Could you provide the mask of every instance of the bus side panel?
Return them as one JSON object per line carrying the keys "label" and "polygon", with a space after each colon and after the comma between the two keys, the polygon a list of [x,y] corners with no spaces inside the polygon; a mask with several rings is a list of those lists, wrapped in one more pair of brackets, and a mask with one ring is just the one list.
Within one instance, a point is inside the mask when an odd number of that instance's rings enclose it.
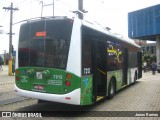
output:
{"label": "bus side panel", "polygon": [[128,85],[132,83],[134,83],[134,79],[136,71],[137,71],[137,67],[133,67],[135,68],[129,68],[128,73]]}
{"label": "bus side panel", "polygon": [[81,80],[81,100],[80,104],[83,105],[89,105],[93,103],[92,100],[93,86],[92,88],[93,84],[93,77],[88,75],[89,76],[83,76]]}
{"label": "bus side panel", "polygon": [[80,31],[81,25],[81,21],[76,19],[75,18],[73,25],[71,40],[69,52],[68,57],[68,61],[66,70],[72,73],[73,73],[78,76],[81,77],[81,29]]}
{"label": "bus side panel", "polygon": [[138,79],[142,77],[142,52],[138,52],[137,55],[138,67]]}

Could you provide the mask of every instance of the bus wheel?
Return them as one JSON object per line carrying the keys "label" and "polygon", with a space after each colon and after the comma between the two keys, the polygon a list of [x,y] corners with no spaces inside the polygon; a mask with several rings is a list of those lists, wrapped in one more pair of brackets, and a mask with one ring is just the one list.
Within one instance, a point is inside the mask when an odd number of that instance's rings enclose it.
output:
{"label": "bus wheel", "polygon": [[115,84],[114,80],[111,80],[109,85],[108,94],[108,98],[111,99],[114,97],[115,93]]}

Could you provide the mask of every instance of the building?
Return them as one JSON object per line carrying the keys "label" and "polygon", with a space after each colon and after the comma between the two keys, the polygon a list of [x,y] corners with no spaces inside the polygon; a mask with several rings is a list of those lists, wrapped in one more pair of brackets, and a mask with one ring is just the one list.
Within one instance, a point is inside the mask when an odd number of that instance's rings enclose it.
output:
{"label": "building", "polygon": [[[149,40],[156,41],[156,43],[155,44],[151,44],[142,46],[142,51],[144,51],[144,55],[149,54],[147,55],[151,54],[151,55],[155,56],[157,64],[157,65],[160,73],[160,4],[157,4],[159,5],[152,6],[142,9],[130,12],[129,14],[128,12],[128,34],[129,38],[134,39],[139,39],[144,41]],[[156,50],[156,55],[154,55],[155,53]],[[155,62],[155,59],[151,59],[154,60]],[[156,47],[156,48],[154,47],[155,45]]]}
{"label": "building", "polygon": [[156,56],[156,43],[147,43],[149,44],[141,45],[141,49],[144,55],[150,55],[151,57]]}

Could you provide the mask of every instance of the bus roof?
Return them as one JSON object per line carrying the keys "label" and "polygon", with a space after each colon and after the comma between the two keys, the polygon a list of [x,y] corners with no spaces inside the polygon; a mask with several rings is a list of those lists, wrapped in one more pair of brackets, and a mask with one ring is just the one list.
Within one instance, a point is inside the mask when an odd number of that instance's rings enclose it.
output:
{"label": "bus roof", "polygon": [[100,32],[109,36],[113,38],[121,41],[127,43],[136,47],[140,48],[140,46],[136,44],[133,40],[121,37],[118,36],[112,33],[105,28],[104,28],[101,26],[95,23],[92,23],[88,21],[84,20],[82,22],[83,25],[92,29]]}
{"label": "bus roof", "polygon": [[[107,35],[115,39],[115,40],[119,40],[123,42],[134,46],[138,48],[140,48],[140,46],[136,44],[133,40],[121,37],[118,36],[112,33],[105,28],[104,28],[96,22],[94,20],[94,23],[91,22],[86,20],[82,20],[82,25],[83,25],[97,31]],[[23,22],[35,22],[40,21],[46,19],[77,19],[81,20],[78,18],[73,18],[72,16],[72,18],[65,16],[53,16],[55,17],[51,16],[47,17],[49,16],[45,17],[40,17],[34,18],[23,20],[17,23],[14,24],[17,24]]]}

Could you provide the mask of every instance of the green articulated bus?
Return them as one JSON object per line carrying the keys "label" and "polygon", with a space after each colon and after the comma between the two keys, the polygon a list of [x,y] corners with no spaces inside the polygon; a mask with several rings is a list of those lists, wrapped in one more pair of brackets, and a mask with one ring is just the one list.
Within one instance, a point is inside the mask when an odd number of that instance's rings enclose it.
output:
{"label": "green articulated bus", "polygon": [[116,92],[124,87],[136,82],[136,80],[142,77],[142,64],[141,60],[142,56],[140,49],[140,47],[130,40],[118,37],[110,33],[105,29],[96,24],[83,20],[77,18],[59,17],[46,17],[42,18],[29,20],[21,25],[19,36],[18,50],[16,60],[15,91],[17,95],[38,99],[40,101],[50,101],[63,103],[77,105],[90,105],[106,97],[113,98]]}

